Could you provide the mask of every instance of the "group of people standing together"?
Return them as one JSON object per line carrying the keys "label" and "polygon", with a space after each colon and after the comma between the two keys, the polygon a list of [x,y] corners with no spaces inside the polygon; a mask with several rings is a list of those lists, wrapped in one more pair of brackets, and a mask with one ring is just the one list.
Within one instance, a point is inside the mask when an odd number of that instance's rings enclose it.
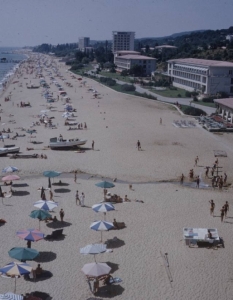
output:
{"label": "group of people standing together", "polygon": [[77,189],[76,194],[76,205],[80,205],[82,207],[86,206],[84,204],[85,199],[85,195],[82,191],[81,195],[79,195],[79,191]]}
{"label": "group of people standing together", "polygon": [[[229,210],[229,204],[227,200],[226,202],[222,207],[220,210],[221,216],[220,214],[221,219],[221,223],[222,221],[223,223],[224,217],[227,218],[227,214]],[[213,200],[211,200],[209,201],[210,205],[210,215],[212,215],[214,217],[215,204]]]}

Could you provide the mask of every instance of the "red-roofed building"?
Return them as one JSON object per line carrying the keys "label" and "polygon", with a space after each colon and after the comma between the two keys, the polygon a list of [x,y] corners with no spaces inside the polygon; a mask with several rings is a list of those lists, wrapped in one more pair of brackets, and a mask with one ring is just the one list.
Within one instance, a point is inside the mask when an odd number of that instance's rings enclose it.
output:
{"label": "red-roofed building", "polygon": [[230,123],[233,123],[233,98],[226,98],[224,99],[215,99],[214,102],[216,103],[217,109],[217,113],[221,115],[223,119]]}

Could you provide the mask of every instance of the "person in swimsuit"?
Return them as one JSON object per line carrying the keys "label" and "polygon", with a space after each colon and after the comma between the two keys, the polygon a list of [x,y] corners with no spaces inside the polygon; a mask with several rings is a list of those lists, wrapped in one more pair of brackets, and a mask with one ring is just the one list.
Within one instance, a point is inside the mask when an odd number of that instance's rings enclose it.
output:
{"label": "person in swimsuit", "polygon": [[225,211],[225,207],[224,205],[220,211],[221,213],[221,222],[223,222]]}
{"label": "person in swimsuit", "polygon": [[213,200],[211,200],[209,201],[210,205],[210,215],[214,216],[214,214],[215,204]]}
{"label": "person in swimsuit", "polygon": [[226,217],[227,219],[227,214],[229,210],[229,204],[227,200],[224,206],[225,219]]}

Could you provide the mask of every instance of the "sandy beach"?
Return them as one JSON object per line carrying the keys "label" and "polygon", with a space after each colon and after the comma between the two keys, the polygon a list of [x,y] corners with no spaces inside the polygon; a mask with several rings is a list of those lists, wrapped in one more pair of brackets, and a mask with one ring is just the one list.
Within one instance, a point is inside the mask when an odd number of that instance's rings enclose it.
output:
{"label": "sandy beach", "polygon": [[[53,83],[46,68],[52,72],[55,80],[63,86],[76,110],[74,119],[87,125],[87,129],[79,130],[68,130],[69,126],[64,126],[64,99],[54,102],[47,116],[52,117],[57,129],[47,128],[43,125],[30,127],[33,122],[37,122],[41,110],[46,110],[48,104],[42,94],[43,88],[35,89],[27,89],[27,85],[39,85],[39,78],[36,78],[36,54],[31,54],[32,62],[23,64],[7,89],[1,96],[1,129],[11,128],[10,138],[17,134],[26,136],[0,141],[0,148],[5,144],[15,144],[23,154],[46,154],[48,159],[11,159],[7,157],[0,157],[0,170],[9,165],[19,168],[21,180],[13,183],[13,187],[18,193],[0,203],[1,209],[0,218],[6,219],[7,223],[0,227],[0,268],[13,260],[7,253],[13,247],[26,247],[26,241],[19,239],[16,235],[17,229],[38,228],[38,221],[29,217],[30,212],[34,209],[33,203],[40,199],[39,187],[48,185],[48,179],[41,174],[48,169],[64,173],[53,182],[60,180],[67,184],[62,192],[58,185],[53,185],[54,200],[59,204],[52,214],[59,219],[59,211],[62,207],[65,212],[65,224],[60,224],[65,236],[63,240],[53,241],[42,240],[32,244],[32,248],[36,249],[42,254],[36,261],[28,262],[34,269],[39,261],[44,270],[49,270],[53,275],[50,279],[34,282],[26,281],[22,278],[17,279],[17,293],[40,291],[48,293],[54,300],[77,299],[87,299],[93,297],[81,268],[85,263],[94,262],[93,256],[80,254],[78,250],[86,245],[100,241],[100,233],[89,229],[93,221],[103,219],[103,214],[92,211],[91,206],[103,200],[103,191],[94,184],[106,178],[110,181],[116,179],[110,192],[133,200],[137,199],[145,201],[142,203],[133,201],[115,205],[116,210],[107,214],[106,219],[111,222],[115,218],[120,222],[126,222],[126,229],[103,232],[103,241],[117,237],[120,241],[111,253],[104,253],[96,256],[97,262],[109,262],[112,267],[112,276],[121,278],[122,282],[113,286],[111,294],[106,293],[106,287],[101,287],[95,299],[113,298],[118,300],[191,299],[233,299],[232,229],[233,223],[231,186],[222,190],[211,188],[211,179],[205,179],[205,166],[212,166],[215,160],[214,149],[227,152],[227,157],[218,157],[219,165],[228,176],[227,182],[231,184],[233,176],[233,138],[231,134],[214,134],[206,131],[197,124],[195,128],[178,128],[172,125],[174,120],[196,121],[190,117],[181,115],[172,105],[119,93],[112,90],[86,77],[84,86],[78,79],[78,74],[73,78],[65,65],[46,55],[47,66],[53,61],[57,66],[60,73],[73,87],[68,87],[61,78],[57,77],[51,67],[42,66],[42,73],[56,100],[59,94],[57,86]],[[219,235],[224,240],[225,248],[210,249],[204,248],[188,248],[183,239],[183,227],[206,228],[217,228]],[[50,138],[57,137],[61,134],[64,138],[71,139],[78,138],[87,140],[83,154],[72,151],[55,151],[48,148]],[[188,171],[193,168],[195,176],[201,177],[201,189],[180,185],[179,180],[182,172],[185,176],[185,183],[190,184]],[[14,291],[14,280],[0,278],[0,293]],[[75,190],[86,193],[85,207],[77,206],[75,202]],[[220,219],[220,209],[227,200],[230,206],[228,217],[223,223]],[[172,282],[168,278],[161,253],[168,253]],[[53,230],[49,223],[41,222],[40,230],[49,235]],[[210,199],[216,203],[215,217],[209,215]],[[20,128],[37,130],[31,136]],[[31,107],[19,107],[21,102],[30,102]],[[25,72],[29,65],[34,66],[32,74]],[[74,180],[73,170],[79,171],[76,184]],[[99,93],[99,97],[95,99],[90,87]],[[138,139],[141,143],[142,151],[138,151],[136,145]],[[198,166],[194,167],[194,159],[199,156]],[[5,103],[4,99],[10,95],[11,100]],[[10,190],[1,183],[3,191]],[[32,140],[44,143],[33,145]],[[90,149],[94,139],[95,150]],[[133,189],[129,190],[129,184],[133,184]]]}

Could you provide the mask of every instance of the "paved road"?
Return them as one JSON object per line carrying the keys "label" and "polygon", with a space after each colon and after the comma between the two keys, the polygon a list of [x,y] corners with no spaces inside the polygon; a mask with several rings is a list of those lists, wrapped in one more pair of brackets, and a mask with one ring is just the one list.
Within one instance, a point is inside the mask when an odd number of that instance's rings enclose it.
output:
{"label": "paved road", "polygon": [[[190,105],[190,102],[191,98],[176,98],[164,97],[159,95],[144,88],[137,84],[135,84],[136,90],[137,92],[142,93],[146,93],[151,95],[157,97],[157,100],[160,101],[170,103],[175,103],[177,102],[182,105]],[[201,109],[207,113],[209,115],[217,111],[216,110],[216,109],[211,107],[200,105],[201,104],[192,103],[191,106]],[[122,85],[127,83],[119,80],[116,80],[117,83]],[[100,77],[105,77],[103,76],[98,74],[95,76]],[[89,71],[88,72],[91,76],[91,71]]]}

